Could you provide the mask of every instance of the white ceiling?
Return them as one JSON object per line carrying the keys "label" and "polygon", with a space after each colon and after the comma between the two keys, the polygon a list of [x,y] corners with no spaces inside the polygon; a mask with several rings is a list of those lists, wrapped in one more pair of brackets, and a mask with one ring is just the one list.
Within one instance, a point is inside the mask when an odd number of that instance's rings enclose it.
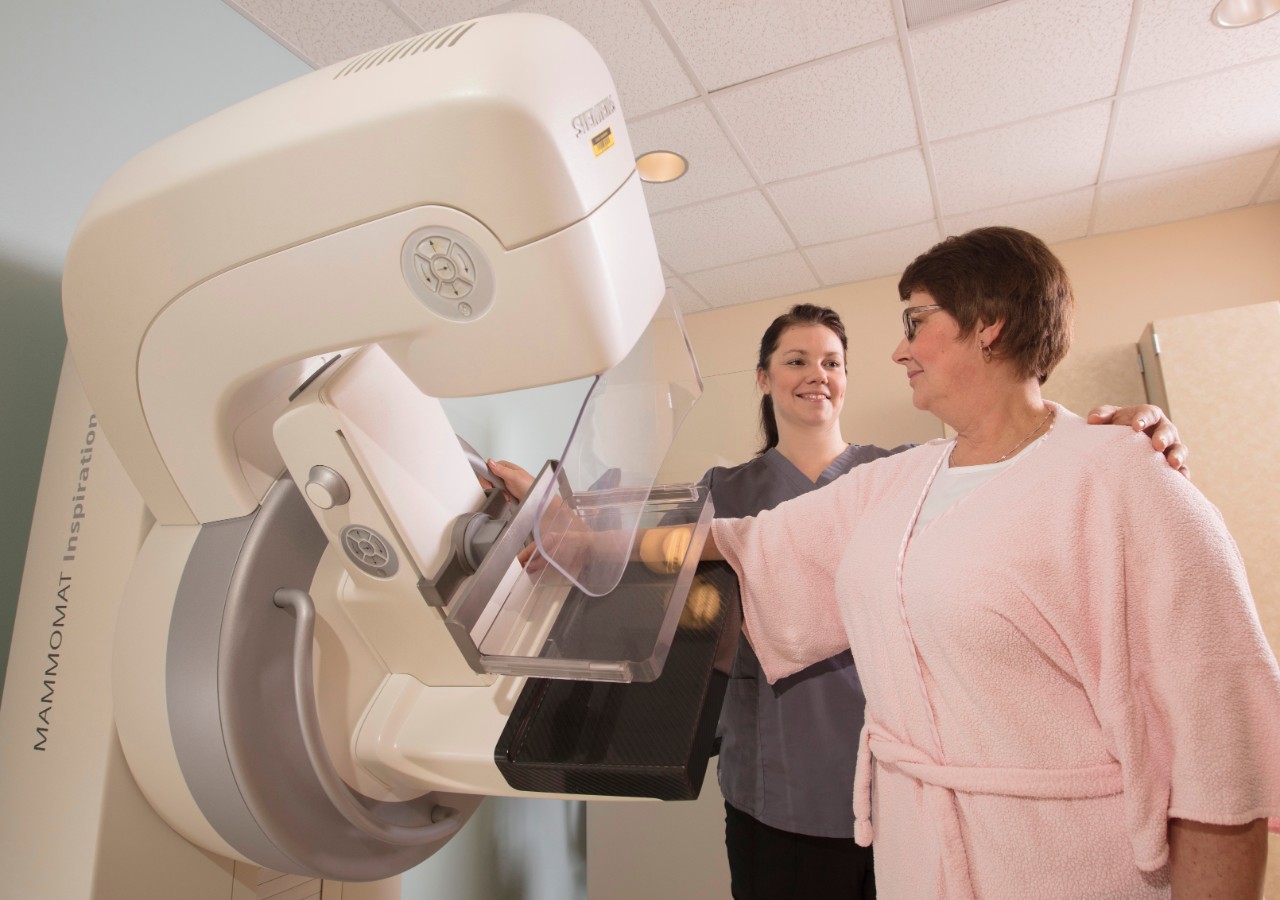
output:
{"label": "white ceiling", "polygon": [[671,292],[689,313],[896,273],[939,238],[988,223],[1020,226],[1051,242],[1140,227],[1280,200],[1280,15],[1244,29],[1222,30],[1209,23],[1211,0],[615,0],[224,0],[315,68],[461,20],[508,11],[545,13],[567,21],[591,40],[613,72],[635,151],[672,148],[690,159],[690,172],[673,184],[644,186]]}

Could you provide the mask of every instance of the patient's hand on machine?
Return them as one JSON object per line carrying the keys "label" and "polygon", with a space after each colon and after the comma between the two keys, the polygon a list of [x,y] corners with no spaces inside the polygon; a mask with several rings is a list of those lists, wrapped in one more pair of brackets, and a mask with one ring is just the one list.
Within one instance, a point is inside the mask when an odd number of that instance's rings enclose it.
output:
{"label": "patient's hand on machine", "polygon": [[[488,459],[486,464],[494,475],[505,484],[505,494],[511,502],[520,503],[527,496],[535,480],[534,476],[522,467],[505,460],[499,461]],[[535,543],[531,542],[517,555],[517,560],[529,574],[536,573],[547,564]],[[559,523],[566,530],[560,539],[561,547],[559,559],[563,562],[572,558],[572,532],[578,525],[576,518],[569,517]],[[478,478],[487,490],[494,486],[482,478]],[[588,544],[583,541],[584,553]],[[597,532],[594,537],[601,537]]]}
{"label": "patient's hand on machine", "polygon": [[[518,503],[526,496],[534,481],[534,476],[518,465],[504,460],[500,461],[490,459],[485,461],[490,470],[505,483],[507,496],[511,500]],[[480,477],[481,484],[487,489],[492,488],[493,484]]]}

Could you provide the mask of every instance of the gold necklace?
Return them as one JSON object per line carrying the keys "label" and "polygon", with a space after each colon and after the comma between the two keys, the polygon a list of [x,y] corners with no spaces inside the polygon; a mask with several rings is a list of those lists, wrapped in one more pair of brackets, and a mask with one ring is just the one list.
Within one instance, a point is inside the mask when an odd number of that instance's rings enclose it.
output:
{"label": "gold necklace", "polygon": [[[982,465],[995,466],[997,462],[1004,462],[1021,448],[1029,440],[1036,437],[1036,433],[1044,427],[1044,423],[1053,418],[1053,408],[1051,405],[1042,419],[1037,422],[1036,427],[1029,431],[1028,435],[1010,448],[1008,452],[994,462],[982,463],[972,462],[964,464],[973,466]],[[951,444],[951,452],[947,454],[947,466],[958,465],[955,461],[956,449],[960,444]],[[1052,432],[1053,425],[1048,426]]]}
{"label": "gold necklace", "polygon": [[992,464],[1003,462],[1011,456],[1031,439],[1050,419],[1054,413],[1053,407],[1050,407],[1044,418],[1022,439],[1012,448],[1006,453]]}

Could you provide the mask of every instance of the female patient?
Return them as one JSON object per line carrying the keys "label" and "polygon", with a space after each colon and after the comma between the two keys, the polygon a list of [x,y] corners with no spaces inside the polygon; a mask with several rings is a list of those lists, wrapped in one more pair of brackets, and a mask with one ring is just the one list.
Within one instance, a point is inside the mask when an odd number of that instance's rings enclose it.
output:
{"label": "female patient", "polygon": [[[855,845],[850,800],[856,760],[852,738],[861,726],[864,698],[848,649],[769,685],[746,641],[739,648],[721,718],[720,785],[726,801],[726,845],[735,900],[838,897],[847,900],[876,897],[870,849]],[[748,516],[827,485],[858,465],[896,451],[845,442],[839,421],[846,389],[846,340],[843,322],[832,309],[801,303],[774,319],[760,339],[757,379],[762,395],[760,412],[765,445],[754,459],[736,467],[711,469],[702,480],[711,490],[717,516]],[[1176,442],[1176,432],[1153,406],[1118,411],[1117,422],[1142,417],[1152,425],[1152,439],[1177,469],[1186,459],[1186,449]],[[505,462],[489,464],[522,497],[529,474]]]}
{"label": "female patient", "polygon": [[1259,897],[1266,853],[1266,816],[1280,816],[1280,672],[1261,632],[1237,551],[1216,510],[1128,429],[1095,427],[1040,397],[1040,385],[1067,351],[1074,300],[1063,266],[1037,238],[1013,229],[988,227],[943,242],[913,262],[901,278],[905,336],[893,356],[906,370],[916,407],[932,411],[958,435],[858,467],[832,484],[749,519],[716,519],[713,541],[740,575],[747,634],[769,680],[778,680],[851,647],[867,698],[854,799],[858,843],[875,842],[876,881],[881,897],[1166,897]]}

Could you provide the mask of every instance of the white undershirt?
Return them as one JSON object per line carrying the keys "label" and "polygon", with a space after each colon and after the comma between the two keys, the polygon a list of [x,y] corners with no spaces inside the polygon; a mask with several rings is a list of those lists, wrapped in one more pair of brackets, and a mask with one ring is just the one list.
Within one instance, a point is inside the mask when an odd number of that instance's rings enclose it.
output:
{"label": "white undershirt", "polygon": [[956,467],[949,465],[950,450],[947,463],[940,468],[928,491],[920,513],[913,528],[912,535],[917,533],[962,499],[1018,460],[1021,456],[1043,441],[1047,433],[1008,459],[990,464]]}

